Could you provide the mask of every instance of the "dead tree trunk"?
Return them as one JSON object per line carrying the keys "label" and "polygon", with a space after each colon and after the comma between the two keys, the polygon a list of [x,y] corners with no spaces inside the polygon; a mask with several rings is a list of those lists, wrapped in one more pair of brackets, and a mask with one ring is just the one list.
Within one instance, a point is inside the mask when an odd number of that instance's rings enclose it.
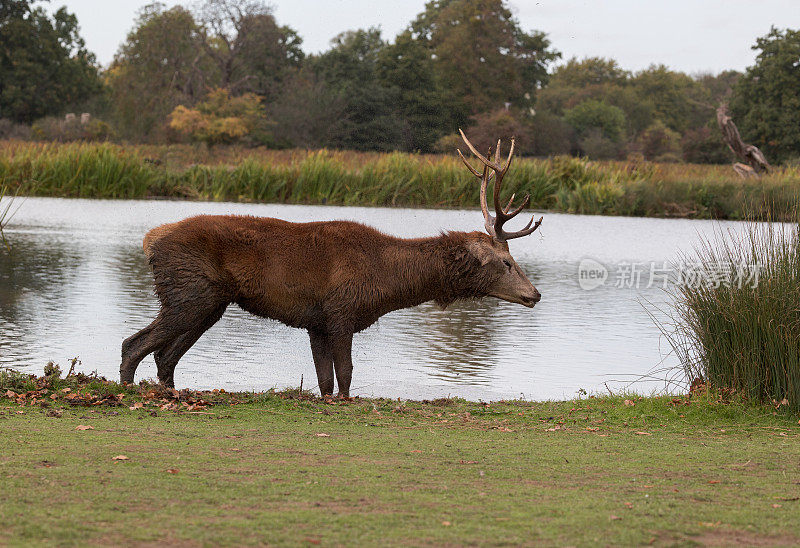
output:
{"label": "dead tree trunk", "polygon": [[734,170],[744,178],[745,174],[758,176],[762,172],[769,172],[771,167],[761,151],[756,146],[747,144],[743,142],[739,133],[738,129],[728,114],[727,104],[722,104],[716,111],[718,124],[723,134],[723,138],[727,145],[737,158],[749,165],[753,172],[748,171],[742,164],[734,164]]}

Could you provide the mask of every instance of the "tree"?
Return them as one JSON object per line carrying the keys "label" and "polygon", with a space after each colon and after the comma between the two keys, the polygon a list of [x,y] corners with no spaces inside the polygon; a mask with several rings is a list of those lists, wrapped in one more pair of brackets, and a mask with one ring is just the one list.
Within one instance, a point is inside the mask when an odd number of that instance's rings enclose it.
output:
{"label": "tree", "polygon": [[334,135],[334,129],[344,117],[347,103],[344,97],[330,89],[326,82],[309,69],[302,69],[283,83],[286,91],[267,107],[269,118],[275,122],[274,134],[276,138],[276,146],[285,147],[320,148],[331,145]]}
{"label": "tree", "polygon": [[615,60],[598,57],[589,57],[579,60],[574,57],[555,69],[549,83],[552,86],[579,88],[608,84],[624,84],[629,76],[628,72],[621,69]]}
{"label": "tree", "polygon": [[641,99],[652,104],[655,118],[662,121],[669,129],[682,133],[691,127],[698,127],[704,125],[714,114],[714,109],[703,89],[696,81],[686,74],[672,71],[663,65],[653,65],[647,69],[639,72],[631,80],[631,84]]}
{"label": "tree", "polygon": [[626,121],[624,112],[620,108],[609,105],[604,102],[590,99],[565,112],[565,119],[575,130],[580,138],[591,129],[597,129],[601,131],[603,136],[618,144],[624,138]]}
{"label": "tree", "polygon": [[207,0],[196,10],[203,37],[201,43],[207,54],[216,64],[220,79],[218,84],[234,94],[249,92],[256,93],[269,102],[276,99],[282,83],[302,62],[304,55],[300,47],[302,41],[294,30],[286,26],[278,26],[269,5],[257,0]]}
{"label": "tree", "polygon": [[140,11],[134,27],[120,48],[106,76],[112,91],[112,100],[117,128],[124,137],[141,139],[163,137],[167,115],[179,104],[192,106],[206,94],[206,87],[216,85],[218,78],[214,75],[213,66],[201,47],[202,38],[194,18],[190,12],[179,6],[166,10],[163,3],[155,3],[146,6]]}
{"label": "tree", "polygon": [[757,56],[755,65],[749,68],[736,84],[730,104],[731,112],[739,127],[743,138],[762,149],[767,158],[774,162],[780,162],[800,156],[800,30],[780,30],[773,27],[768,34],[757,39],[753,49],[760,52]]}
{"label": "tree", "polygon": [[547,65],[561,55],[550,47],[550,43],[545,34],[538,31],[527,33],[522,30],[504,0],[430,0],[425,9],[411,24],[410,29],[413,38],[422,42],[434,57],[437,77],[444,89],[463,100],[470,113],[487,112],[508,103],[525,108],[532,106],[537,88],[547,80]]}
{"label": "tree", "polygon": [[197,104],[196,108],[190,109],[182,105],[177,106],[170,115],[170,127],[196,141],[204,142],[210,145],[239,141],[257,131],[265,132],[267,120],[259,97],[254,94],[246,94],[232,98],[226,89],[218,88],[209,93],[206,100]]}
{"label": "tree", "polygon": [[403,139],[403,124],[397,109],[399,93],[397,89],[383,86],[379,80],[377,69],[380,52],[385,46],[378,29],[373,28],[366,30],[349,31],[339,35],[332,40],[333,48],[310,61],[313,70],[326,85],[345,105],[340,119],[331,130],[329,146],[359,150],[393,150],[401,148]]}
{"label": "tree", "polygon": [[88,52],[80,35],[76,17],[62,7],[51,18],[41,7],[33,8],[34,0],[4,0],[0,6],[0,117],[8,118],[21,123],[30,123],[36,119],[49,115],[60,115],[69,107],[81,105],[90,98],[100,93],[102,89],[94,56]]}
{"label": "tree", "polygon": [[422,43],[414,39],[408,30],[397,36],[394,44],[387,45],[378,51],[377,74],[380,83],[383,87],[396,89],[398,93],[398,109],[403,121],[404,140],[403,149],[429,152],[433,150],[438,139],[445,133],[455,132],[458,127],[466,122],[466,113],[461,109],[458,101],[440,85],[436,77],[434,64],[429,51]]}

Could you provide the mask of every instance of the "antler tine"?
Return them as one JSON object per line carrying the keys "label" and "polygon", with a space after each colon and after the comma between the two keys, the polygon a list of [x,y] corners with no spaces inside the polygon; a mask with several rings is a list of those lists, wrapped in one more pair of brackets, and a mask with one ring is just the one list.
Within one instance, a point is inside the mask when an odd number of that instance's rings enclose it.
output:
{"label": "antler tine", "polygon": [[529,235],[538,229],[543,220],[542,216],[531,228],[531,225],[536,217],[534,215],[526,226],[521,230],[513,232],[502,232],[501,235],[504,241]]}
{"label": "antler tine", "polygon": [[503,212],[507,214],[513,202],[515,197],[515,193],[513,193],[508,203],[504,209],[503,208]]}
{"label": "antler tine", "polygon": [[460,149],[456,149],[459,155],[463,162],[466,166],[473,174],[474,175],[479,178],[482,178],[482,174],[480,173],[475,169],[473,167],[467,160],[461,152]]}
{"label": "antler tine", "polygon": [[511,202],[509,202],[509,206],[504,210],[505,220],[510,220],[522,211],[528,204],[531,196],[527,193],[521,204],[513,211],[509,213],[508,210],[510,208]]}
{"label": "antler tine", "polygon": [[[530,195],[527,194],[520,205],[510,212],[516,194],[513,194],[504,208],[500,202],[500,188],[504,176],[508,171],[512,162],[515,149],[515,139],[512,138],[508,155],[504,165],[498,163],[501,152],[501,140],[498,140],[494,152],[490,146],[486,156],[481,155],[467,138],[463,131],[459,128],[459,133],[469,149],[484,165],[483,173],[481,174],[468,162],[459,149],[459,155],[472,174],[481,179],[480,197],[481,207],[487,232],[498,241],[503,241],[528,235],[538,229],[544,218],[540,218],[534,225],[535,216],[531,219],[523,229],[515,232],[504,232],[503,225],[520,213],[530,203]],[[486,196],[488,184],[494,175],[493,197],[495,216],[490,215]]]}
{"label": "antler tine", "polygon": [[467,138],[464,133],[460,128],[459,131],[465,143],[473,154],[480,159],[482,163],[491,167],[495,167],[495,165],[487,158],[480,154],[472,144]]}
{"label": "antler tine", "polygon": [[[507,160],[504,167],[502,169],[502,176],[504,176],[508,170],[511,164],[515,147],[515,138],[512,137],[511,144]],[[498,151],[499,153],[499,148]]]}
{"label": "antler tine", "polygon": [[488,173],[488,166],[484,166],[484,174],[482,178],[480,190],[480,203],[485,222],[485,227],[488,233],[494,237],[497,237],[494,229],[495,219],[489,212],[486,196],[487,187],[490,177]]}

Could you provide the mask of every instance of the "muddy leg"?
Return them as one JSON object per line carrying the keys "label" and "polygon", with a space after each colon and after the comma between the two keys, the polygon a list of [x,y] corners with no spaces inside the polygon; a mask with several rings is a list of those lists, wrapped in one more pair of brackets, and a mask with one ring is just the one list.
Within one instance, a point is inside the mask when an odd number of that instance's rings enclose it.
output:
{"label": "muddy leg", "polygon": [[133,383],[136,369],[145,356],[168,345],[185,333],[197,328],[219,305],[212,303],[213,309],[204,303],[204,307],[188,307],[180,311],[175,308],[162,308],[157,317],[150,325],[124,341],[122,347],[122,360],[120,368],[120,378],[122,383]]}
{"label": "muddy leg", "polygon": [[338,387],[338,392],[337,396],[343,398],[349,398],[349,392],[353,368],[351,354],[353,333],[341,335],[331,339],[331,347],[334,361],[334,365]]}
{"label": "muddy leg", "polygon": [[189,330],[167,345],[163,346],[154,353],[154,357],[158,372],[159,381],[164,385],[170,388],[174,388],[174,373],[176,365],[183,355],[196,343],[198,339],[222,317],[228,305],[222,305],[205,319],[202,323],[193,329]]}
{"label": "muddy leg", "polygon": [[322,396],[328,396],[332,395],[334,387],[333,355],[332,355],[327,336],[317,331],[309,330],[310,342],[317,375],[319,388]]}

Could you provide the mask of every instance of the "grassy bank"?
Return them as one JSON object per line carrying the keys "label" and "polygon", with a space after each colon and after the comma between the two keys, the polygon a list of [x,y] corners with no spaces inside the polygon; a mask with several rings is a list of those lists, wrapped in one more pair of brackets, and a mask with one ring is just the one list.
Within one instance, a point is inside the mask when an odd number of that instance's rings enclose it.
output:
{"label": "grassy bank", "polygon": [[[209,150],[185,145],[155,146],[123,146],[107,144],[39,144],[9,141],[0,143],[0,184],[30,195],[99,198],[173,197],[206,200],[389,206],[470,207],[478,206],[478,183],[454,155],[432,156],[324,151],[276,151],[222,147]],[[750,204],[772,204],[770,214],[779,220],[791,213],[800,193],[800,170],[789,167],[760,180],[741,180],[729,166],[705,166],[674,164],[595,162],[563,157],[548,160],[518,159],[504,183],[504,194],[531,192],[533,208],[590,214],[743,219]]]}
{"label": "grassy bank", "polygon": [[255,394],[169,392],[153,386],[127,388],[86,377],[79,383],[75,378],[6,384],[0,404],[0,516],[0,545],[149,545],[164,543],[193,546],[259,544],[284,545],[643,545],[795,545],[800,542],[800,452],[798,416],[721,400],[705,394],[670,398],[604,397],[562,402],[502,402],[486,404],[454,400],[404,402],[378,399],[328,403],[296,392]]}

